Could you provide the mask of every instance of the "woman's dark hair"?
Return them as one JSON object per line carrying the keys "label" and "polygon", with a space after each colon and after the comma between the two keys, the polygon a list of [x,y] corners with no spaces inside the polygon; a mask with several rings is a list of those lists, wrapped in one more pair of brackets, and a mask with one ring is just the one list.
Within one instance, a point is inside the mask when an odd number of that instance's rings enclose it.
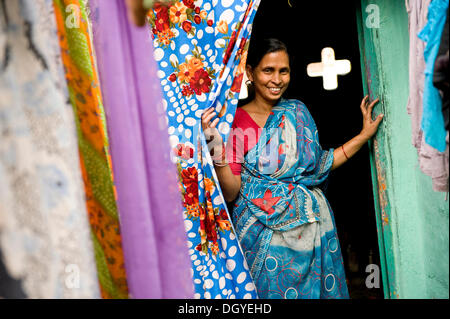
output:
{"label": "woman's dark hair", "polygon": [[250,41],[250,45],[247,60],[247,64],[253,68],[257,66],[265,55],[271,53],[281,51],[285,51],[289,55],[287,47],[283,42],[275,38],[267,38],[269,39],[257,40],[254,42]]}
{"label": "woman's dark hair", "polygon": [[[249,66],[253,68],[257,67],[265,55],[271,53],[280,51],[284,51],[289,55],[287,47],[283,42],[275,38],[269,38],[261,40],[251,40],[246,63]],[[252,84],[247,84],[248,94],[247,98],[238,102],[238,107],[242,106],[250,102],[255,96],[255,92]]]}

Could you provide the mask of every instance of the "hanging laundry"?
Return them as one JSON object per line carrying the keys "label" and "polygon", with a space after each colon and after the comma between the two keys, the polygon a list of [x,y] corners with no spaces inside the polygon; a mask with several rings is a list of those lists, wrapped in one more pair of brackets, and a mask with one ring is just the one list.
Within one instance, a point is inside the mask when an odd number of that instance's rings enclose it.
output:
{"label": "hanging laundry", "polygon": [[2,38],[0,42],[0,52],[5,52],[0,61],[0,243],[4,263],[8,272],[13,278],[21,279],[24,293],[30,298],[100,298],[93,248],[84,198],[82,179],[79,160],[73,111],[68,101],[68,91],[64,78],[51,0],[24,0],[20,1],[2,1],[0,8],[0,22]]}
{"label": "hanging laundry", "polygon": [[105,127],[101,93],[93,56],[87,15],[83,1],[77,0],[54,0],[55,13],[62,56],[71,103],[74,108],[77,126],[80,158],[86,195],[86,203],[92,230],[100,284],[103,298],[128,298],[128,291],[120,231],[120,227],[112,177],[110,167],[107,135]]}
{"label": "hanging laundry", "polygon": [[407,108],[408,114],[410,114],[412,123],[412,142],[415,147],[419,149],[421,145],[421,140],[423,134],[420,125],[422,117],[423,101],[423,92],[425,80],[424,72],[425,68],[425,61],[424,57],[425,43],[418,38],[417,34],[425,27],[427,20],[428,7],[431,1],[432,0],[407,0],[407,8],[409,23],[409,94]]}
{"label": "hanging laundry", "polygon": [[90,5],[93,30],[93,37],[109,133],[113,168],[117,192],[117,201],[120,214],[122,238],[130,296],[134,298],[193,298],[193,286],[187,246],[187,239],[182,216],[182,209],[177,181],[176,167],[170,160],[169,138],[162,105],[162,94],[156,74],[157,70],[151,55],[153,50],[150,43],[147,28],[138,28],[131,25],[127,18],[124,0],[90,0]]}
{"label": "hanging laundry", "polygon": [[449,130],[449,109],[450,105],[449,74],[449,11],[447,8],[447,15],[445,24],[444,29],[442,35],[437,58],[436,58],[433,81],[433,85],[440,90],[441,95],[442,99],[442,109],[444,120],[444,126],[447,132]]}
{"label": "hanging laundry", "polygon": [[446,188],[442,189],[448,192],[449,166],[448,167],[449,159],[449,109],[450,105],[449,74],[449,10],[447,7],[447,14],[444,29],[442,35],[437,58],[436,59],[433,80],[433,84],[440,92],[442,99],[442,112],[444,119],[444,126],[447,134],[446,137],[446,148],[444,154],[444,171],[443,178],[447,179]]}
{"label": "hanging laundry", "polygon": [[207,108],[214,107],[219,119],[218,130],[226,143],[233,122],[246,63],[249,40],[253,21],[260,1],[246,0],[242,1],[184,0],[175,2],[168,7],[157,5],[149,15],[155,58],[158,64],[158,72],[164,96],[164,107],[169,125],[170,143],[177,161],[183,199],[185,223],[189,241],[189,253],[191,257],[196,298],[257,298],[256,290],[231,221],[227,206],[223,197],[201,127],[201,115]]}
{"label": "hanging laundry", "polygon": [[426,64],[425,73],[425,80],[423,96],[423,110],[421,126],[426,143],[438,150],[440,152],[444,152],[446,147],[446,141],[445,143],[446,134],[442,112],[442,100],[438,91],[433,85],[433,79],[434,65],[437,55],[446,17],[447,10],[449,5],[449,0],[434,0],[428,5],[427,23],[423,30],[419,32],[418,37],[426,43],[424,54]]}
{"label": "hanging laundry", "polygon": [[423,131],[421,127],[423,110],[423,96],[425,81],[425,71],[426,65],[424,56],[425,44],[418,36],[419,31],[423,29],[427,23],[428,7],[431,1],[429,0],[407,0],[406,5],[409,18],[409,37],[410,43],[409,66],[409,94],[407,106],[407,110],[411,117],[412,131],[412,143],[417,150],[420,169],[427,175],[431,177],[434,191],[448,192],[448,160],[446,160],[445,152],[440,152],[425,142]]}

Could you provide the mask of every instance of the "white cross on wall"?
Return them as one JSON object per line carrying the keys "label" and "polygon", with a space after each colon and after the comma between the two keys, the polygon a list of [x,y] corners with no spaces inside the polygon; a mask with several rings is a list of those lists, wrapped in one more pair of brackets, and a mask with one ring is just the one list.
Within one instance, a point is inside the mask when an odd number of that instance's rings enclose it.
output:
{"label": "white cross on wall", "polygon": [[338,84],[337,75],[344,75],[349,73],[351,69],[351,64],[349,60],[335,60],[335,56],[333,48],[324,48],[321,53],[322,62],[316,63],[312,63],[307,66],[307,72],[308,76],[312,77],[316,77],[323,76],[323,86],[325,90],[333,90],[337,88]]}

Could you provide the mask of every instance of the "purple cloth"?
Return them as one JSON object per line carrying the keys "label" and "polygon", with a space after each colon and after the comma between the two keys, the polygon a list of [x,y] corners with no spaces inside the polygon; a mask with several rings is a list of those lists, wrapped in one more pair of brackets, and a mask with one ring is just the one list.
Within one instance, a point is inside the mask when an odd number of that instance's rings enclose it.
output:
{"label": "purple cloth", "polygon": [[152,58],[153,50],[147,28],[134,27],[128,22],[124,0],[91,0],[90,4],[95,48],[107,122],[114,175],[117,191],[125,264],[131,298],[193,298],[193,286],[186,234],[184,227],[181,202],[176,173],[176,167],[170,160],[169,139],[162,101],[162,95],[155,63]]}

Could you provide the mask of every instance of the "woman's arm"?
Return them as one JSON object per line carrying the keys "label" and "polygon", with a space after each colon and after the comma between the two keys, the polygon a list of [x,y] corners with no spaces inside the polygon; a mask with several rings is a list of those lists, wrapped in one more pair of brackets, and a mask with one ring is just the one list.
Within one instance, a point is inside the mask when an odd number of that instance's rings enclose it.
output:
{"label": "woman's arm", "polygon": [[374,105],[380,100],[378,99],[375,100],[367,106],[368,102],[368,96],[365,96],[360,105],[361,111],[363,115],[363,127],[360,133],[349,141],[334,151],[334,159],[331,171],[339,167],[343,164],[361,149],[361,147],[378,131],[378,127],[382,120],[384,115],[380,114],[375,120],[372,120],[372,112]]}
{"label": "woman's arm", "polygon": [[225,159],[225,147],[221,136],[217,130],[216,127],[220,119],[218,118],[211,122],[211,120],[216,114],[213,107],[202,113],[202,126],[208,144],[208,148],[211,154],[215,168],[225,200],[229,202],[233,201],[237,196],[239,192],[241,184],[241,179],[240,175],[234,175]]}
{"label": "woman's arm", "polygon": [[240,175],[234,175],[231,170],[230,166],[227,163],[225,166],[221,166],[215,165],[215,169],[220,183],[220,186],[223,192],[225,200],[228,202],[232,202],[238,196],[241,184],[241,179]]}
{"label": "woman's arm", "polygon": [[368,140],[361,136],[362,135],[358,135],[353,138],[340,147],[335,149],[333,155],[334,153],[334,157],[333,164],[331,170],[338,168],[350,159],[353,155],[357,153],[361,148]]}

